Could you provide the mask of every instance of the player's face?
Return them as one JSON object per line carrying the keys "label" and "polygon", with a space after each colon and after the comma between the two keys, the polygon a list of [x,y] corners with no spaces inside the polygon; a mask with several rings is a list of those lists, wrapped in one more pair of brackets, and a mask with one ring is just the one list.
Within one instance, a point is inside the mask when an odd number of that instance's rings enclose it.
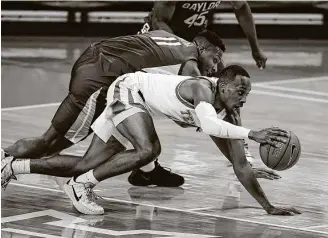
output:
{"label": "player's face", "polygon": [[227,84],[225,88],[220,92],[220,98],[223,103],[224,103],[225,107],[228,111],[231,111],[235,109],[240,109],[238,108],[243,107],[243,104],[246,103],[246,99],[248,95],[251,90],[251,86],[250,79],[246,77],[237,75],[236,80]]}
{"label": "player's face", "polygon": [[222,51],[218,50],[218,48],[210,47],[210,48],[203,50],[200,55],[200,71],[202,75],[206,76],[210,76],[214,73],[217,72],[217,67],[219,62],[220,64],[222,56]]}

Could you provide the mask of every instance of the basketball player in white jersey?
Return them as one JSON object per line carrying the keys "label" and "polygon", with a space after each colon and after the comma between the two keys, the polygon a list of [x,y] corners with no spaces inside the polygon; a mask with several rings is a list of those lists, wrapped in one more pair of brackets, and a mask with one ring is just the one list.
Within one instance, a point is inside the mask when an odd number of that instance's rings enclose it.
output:
{"label": "basketball player in white jersey", "polygon": [[246,160],[242,140],[248,138],[259,143],[267,143],[275,146],[275,141],[286,143],[287,132],[277,128],[272,128],[255,131],[238,126],[240,119],[236,110],[242,107],[251,88],[249,76],[245,69],[235,64],[224,69],[219,80],[217,78],[170,76],[140,73],[128,74],[119,78],[108,90],[107,98],[108,104],[105,110],[95,122],[93,128],[97,136],[106,142],[122,144],[120,148],[134,148],[129,150],[122,150],[100,166],[70,181],[64,186],[64,190],[72,200],[75,207],[83,213],[93,210],[86,207],[90,204],[77,201],[76,197],[83,196],[84,192],[79,192],[89,184],[94,187],[99,181],[124,173],[148,163],[155,159],[160,154],[161,148],[160,143],[153,124],[152,116],[162,116],[192,126],[201,128],[203,132],[209,135],[218,147],[232,164],[237,177],[247,190],[269,214],[278,215],[291,215],[301,213],[293,208],[276,208],[268,201],[257,180],[250,165]]}
{"label": "basketball player in white jersey", "polygon": [[[286,143],[287,132],[277,128],[271,128],[260,130],[250,130],[240,126],[240,120],[237,110],[242,107],[251,88],[249,76],[245,69],[237,65],[233,65],[226,68],[221,72],[220,79],[214,78],[165,75],[141,73],[127,74],[120,77],[111,85],[108,91],[106,108],[92,126],[96,136],[113,148],[107,160],[100,161],[97,155],[95,139],[93,140],[88,150],[94,151],[94,157],[92,162],[95,166],[92,170],[71,179],[65,184],[64,190],[79,212],[86,214],[103,214],[104,210],[101,206],[97,205],[89,195],[95,185],[105,179],[125,173],[151,162],[160,154],[161,146],[153,124],[152,116],[162,116],[187,125],[201,128],[204,133],[208,134],[222,152],[232,164],[236,175],[239,180],[246,189],[260,204],[269,214],[278,215],[292,215],[300,212],[293,208],[276,208],[267,199],[258,182],[251,166],[245,156],[242,140],[248,138],[259,143],[267,143],[274,146],[276,142]],[[61,170],[61,174],[66,172]]]}

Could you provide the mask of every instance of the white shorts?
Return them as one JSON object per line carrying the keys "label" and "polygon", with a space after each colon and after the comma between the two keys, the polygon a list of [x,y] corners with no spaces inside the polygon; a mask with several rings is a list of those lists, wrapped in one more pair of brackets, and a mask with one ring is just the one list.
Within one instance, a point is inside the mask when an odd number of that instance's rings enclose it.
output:
{"label": "white shorts", "polygon": [[129,140],[124,137],[116,128],[118,124],[119,124],[127,118],[137,113],[141,112],[148,113],[147,109],[141,94],[137,87],[138,83],[136,81],[133,77],[128,76],[132,74],[128,74],[120,77],[112,84],[108,90],[107,95],[107,105],[105,109],[99,117],[95,121],[91,127],[96,135],[100,138],[106,143],[112,135],[121,143],[121,144],[127,148],[133,148]]}

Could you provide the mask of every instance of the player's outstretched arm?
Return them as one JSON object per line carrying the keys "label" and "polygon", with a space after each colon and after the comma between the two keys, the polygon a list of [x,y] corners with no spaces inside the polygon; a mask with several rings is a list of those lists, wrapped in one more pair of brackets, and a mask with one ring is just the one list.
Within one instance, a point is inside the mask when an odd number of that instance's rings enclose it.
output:
{"label": "player's outstretched arm", "polygon": [[252,55],[256,63],[259,68],[265,68],[267,58],[261,50],[259,46],[258,40],[257,37],[256,28],[250,7],[247,1],[231,1],[231,4],[234,10],[237,19],[242,29],[248,40],[252,50]]}
{"label": "player's outstretched arm", "polygon": [[172,17],[175,10],[175,6],[176,2],[174,1],[155,1],[153,10],[153,14],[151,22],[153,30],[163,30],[173,34],[173,30],[169,27],[168,23],[169,21]]}
{"label": "player's outstretched arm", "polygon": [[[192,92],[195,109],[196,114],[199,120],[202,131],[206,134],[217,137],[221,138],[236,139],[250,139],[255,141],[259,143],[263,143],[273,145],[271,146],[277,147],[277,142],[286,143],[287,140],[281,137],[288,137],[288,132],[279,128],[274,127],[260,130],[252,130],[239,126],[233,124],[240,124],[240,122],[232,124],[221,119],[217,117],[216,111],[212,104],[215,97],[208,82],[204,80],[199,80],[192,85]],[[235,118],[239,118],[238,114],[234,111]]]}
{"label": "player's outstretched arm", "polygon": [[217,145],[224,143],[223,147],[227,149],[225,152],[232,162],[234,171],[238,179],[249,193],[253,196],[268,214],[275,215],[289,215],[300,214],[301,212],[296,209],[292,207],[285,207],[285,208],[273,206],[269,201],[257,180],[252,168],[248,161],[246,159],[243,146],[243,140],[222,139],[219,141],[215,140],[215,138],[212,138]]}

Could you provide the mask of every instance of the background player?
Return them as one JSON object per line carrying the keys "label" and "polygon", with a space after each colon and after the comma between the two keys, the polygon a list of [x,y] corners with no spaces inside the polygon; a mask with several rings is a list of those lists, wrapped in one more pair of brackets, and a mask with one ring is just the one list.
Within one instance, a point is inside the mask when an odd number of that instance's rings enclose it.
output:
{"label": "background player", "polygon": [[[207,31],[200,34],[194,40],[195,45],[165,31],[154,31],[146,34],[118,37],[91,44],[75,63],[72,69],[68,95],[60,105],[52,120],[50,128],[42,136],[34,138],[22,139],[5,149],[6,153],[16,158],[28,158],[32,159],[49,156],[56,154],[86,138],[92,131],[90,127],[93,122],[105,108],[107,89],[116,78],[123,74],[148,68],[166,66],[184,75],[204,75],[215,72],[225,47],[223,43],[215,33]],[[184,181],[182,177],[166,170],[157,164],[154,174],[160,174],[161,181],[166,181],[166,186],[180,186]],[[104,143],[104,147],[98,146],[97,153],[106,153],[109,149]],[[74,157],[70,160],[64,156],[63,160],[70,161],[74,166],[80,157]]]}
{"label": "background player", "polygon": [[[145,23],[140,32],[143,33],[153,30],[164,30],[175,34],[185,39],[190,41],[200,32],[205,28],[212,29],[215,27],[212,23],[213,15],[215,10],[222,1],[155,1],[154,6],[148,17],[145,18]],[[247,1],[242,0],[240,1],[230,1],[231,4],[239,24],[248,40],[252,51],[253,58],[259,68],[265,68],[267,59],[266,57],[260,48],[257,37],[256,29],[251,10]]]}

